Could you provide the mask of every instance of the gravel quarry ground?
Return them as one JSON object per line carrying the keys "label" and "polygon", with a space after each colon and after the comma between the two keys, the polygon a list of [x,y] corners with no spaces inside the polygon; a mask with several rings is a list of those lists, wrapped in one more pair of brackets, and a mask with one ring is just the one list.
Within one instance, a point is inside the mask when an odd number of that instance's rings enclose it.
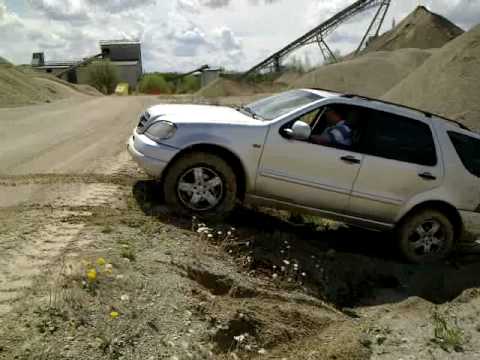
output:
{"label": "gravel quarry ground", "polygon": [[[265,209],[238,209],[226,223],[200,224],[194,219],[181,219],[170,215],[158,195],[158,185],[146,177],[128,157],[125,147],[126,140],[137,122],[138,114],[148,105],[160,102],[207,102],[190,96],[172,97],[75,97],[48,104],[0,110],[0,359],[401,359],[474,359],[480,357],[480,256],[475,248],[461,249],[447,262],[433,266],[411,266],[398,259],[391,243],[391,235],[346,228],[340,224],[313,218],[295,219],[288,214]],[[220,104],[247,103],[248,97],[215,99]]]}

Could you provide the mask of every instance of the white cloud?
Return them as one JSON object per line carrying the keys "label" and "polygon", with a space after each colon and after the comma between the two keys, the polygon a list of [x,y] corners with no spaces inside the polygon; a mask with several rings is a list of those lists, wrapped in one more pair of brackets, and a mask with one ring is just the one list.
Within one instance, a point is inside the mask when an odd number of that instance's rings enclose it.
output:
{"label": "white cloud", "polygon": [[49,18],[54,20],[67,21],[87,21],[89,18],[86,7],[84,2],[80,0],[29,0],[30,5],[35,9],[40,11],[45,14]]}
{"label": "white cloud", "polygon": [[[28,0],[21,13],[15,13],[7,5],[18,0],[0,0],[0,32],[2,36],[0,55],[17,63],[30,63],[31,52],[45,50],[47,59],[80,58],[99,52],[98,41],[104,39],[127,38],[137,38],[141,40],[145,68],[151,71],[188,70],[205,63],[212,65],[244,70],[248,68],[322,22],[339,10],[350,4],[352,0],[313,1],[309,0],[284,1],[278,0],[105,0]],[[424,2],[432,11],[436,11],[468,28],[480,19],[480,0],[425,0]],[[341,26],[328,39],[330,47],[345,52],[355,48],[364,32],[373,12],[371,11]],[[384,29],[389,28],[393,17],[398,21],[414,9],[418,0],[393,1]],[[300,58],[308,56],[313,64],[321,63],[321,54],[315,44],[297,54]]]}

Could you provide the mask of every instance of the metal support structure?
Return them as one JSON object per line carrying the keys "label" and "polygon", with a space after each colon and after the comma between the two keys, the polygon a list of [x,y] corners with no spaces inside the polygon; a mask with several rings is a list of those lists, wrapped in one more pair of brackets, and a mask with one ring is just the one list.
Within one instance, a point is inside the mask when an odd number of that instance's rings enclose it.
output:
{"label": "metal support structure", "polygon": [[327,44],[323,37],[317,36],[317,43],[319,47],[323,57],[326,62],[337,62],[337,59],[335,55]]}
{"label": "metal support structure", "polygon": [[102,54],[97,54],[95,55],[85,59],[82,61],[74,65],[63,71],[55,75],[59,78],[60,78],[65,74],[70,72],[81,66],[86,65],[90,63],[96,59],[102,57]]}
{"label": "metal support structure", "polygon": [[206,70],[210,69],[209,65],[204,65],[196,69],[189,72],[178,75],[175,77],[171,79],[171,81],[175,81],[181,79],[197,72],[202,72]]}
{"label": "metal support structure", "polygon": [[318,26],[259,63],[243,74],[243,78],[271,67],[275,69],[281,69],[281,59],[296,50],[306,45],[317,42],[317,37],[323,39],[339,26],[358,14],[384,4],[388,0],[358,0]]}
{"label": "metal support structure", "polygon": [[383,0],[378,9],[364,36],[363,37],[355,53],[358,54],[367,44],[370,39],[378,37],[379,34],[387,13],[391,4],[391,0]]}

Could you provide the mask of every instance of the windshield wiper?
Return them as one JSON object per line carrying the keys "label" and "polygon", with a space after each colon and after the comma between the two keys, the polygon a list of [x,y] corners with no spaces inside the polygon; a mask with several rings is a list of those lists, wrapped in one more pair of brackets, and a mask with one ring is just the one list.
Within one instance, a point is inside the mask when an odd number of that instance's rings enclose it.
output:
{"label": "windshield wiper", "polygon": [[260,120],[263,120],[263,118],[261,117],[253,111],[250,107],[246,106],[235,106],[236,110],[241,112],[246,113],[252,117],[252,118]]}

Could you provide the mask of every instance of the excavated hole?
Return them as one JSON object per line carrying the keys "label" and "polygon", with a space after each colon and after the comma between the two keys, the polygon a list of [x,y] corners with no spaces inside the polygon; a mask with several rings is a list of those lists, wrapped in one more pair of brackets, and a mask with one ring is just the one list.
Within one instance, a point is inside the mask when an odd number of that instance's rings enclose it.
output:
{"label": "excavated hole", "polygon": [[219,327],[218,329],[212,337],[212,341],[216,344],[216,351],[226,353],[234,350],[237,344],[235,337],[247,334],[252,337],[256,336],[259,330],[260,324],[257,320],[247,315],[241,314],[237,314],[235,317]]}
{"label": "excavated hole", "polygon": [[230,291],[234,285],[234,281],[230,278],[226,276],[218,274],[215,274],[205,269],[196,268],[188,267],[187,272],[187,276],[191,279],[210,291],[214,295],[227,295]]}
{"label": "excavated hole", "polygon": [[216,274],[207,269],[191,267],[193,266],[190,266],[186,268],[187,277],[208,290],[213,295],[223,296],[227,295],[233,298],[253,298],[257,296],[258,292],[256,289],[236,283],[232,278],[222,274]]}

